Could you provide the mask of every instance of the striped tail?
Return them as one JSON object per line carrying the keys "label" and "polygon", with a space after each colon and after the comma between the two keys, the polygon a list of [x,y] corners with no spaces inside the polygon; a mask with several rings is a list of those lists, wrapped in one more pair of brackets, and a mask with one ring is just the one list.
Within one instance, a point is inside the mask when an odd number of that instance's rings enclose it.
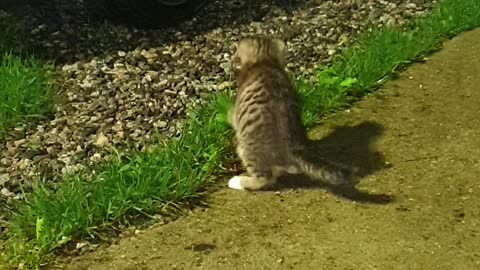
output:
{"label": "striped tail", "polygon": [[339,185],[351,183],[353,181],[358,170],[357,168],[348,168],[322,160],[321,164],[316,164],[312,163],[298,156],[293,158],[294,159],[301,172],[314,180],[321,181],[334,185]]}

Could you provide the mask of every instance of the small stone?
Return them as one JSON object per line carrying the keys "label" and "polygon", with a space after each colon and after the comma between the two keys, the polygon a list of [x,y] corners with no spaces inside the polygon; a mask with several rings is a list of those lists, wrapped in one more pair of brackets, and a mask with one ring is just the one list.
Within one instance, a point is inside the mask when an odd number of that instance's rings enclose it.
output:
{"label": "small stone", "polygon": [[418,6],[414,3],[407,3],[405,7],[408,9],[416,9],[417,7]]}
{"label": "small stone", "polygon": [[22,145],[26,142],[26,139],[21,139],[14,142],[15,147],[18,147]]}
{"label": "small stone", "polygon": [[162,129],[167,127],[168,123],[165,121],[159,121],[155,123],[154,122],[154,126],[157,128],[158,128]]}
{"label": "small stone", "polygon": [[22,159],[17,163],[18,169],[20,169],[22,171],[26,169],[29,164],[29,160],[27,159]]}
{"label": "small stone", "polygon": [[100,161],[102,156],[101,155],[100,153],[96,153],[89,159],[92,161],[97,162],[95,161]]}
{"label": "small stone", "polygon": [[66,117],[66,124],[69,126],[71,126],[75,124],[75,118],[73,117]]}
{"label": "small stone", "polygon": [[9,174],[0,174],[0,186],[4,186],[9,180]]}
{"label": "small stone", "polygon": [[11,160],[7,158],[2,158],[0,161],[0,165],[7,167],[11,165]]}
{"label": "small stone", "polygon": [[102,133],[104,132],[100,132],[97,136],[95,144],[96,146],[102,148],[106,146],[107,145],[109,141],[108,137],[107,137]]}
{"label": "small stone", "polygon": [[11,197],[15,195],[14,193],[9,191],[9,189],[8,189],[5,187],[0,190],[0,194],[6,197]]}
{"label": "small stone", "polygon": [[81,249],[89,244],[87,243],[89,242],[78,242],[76,245],[76,249]]}

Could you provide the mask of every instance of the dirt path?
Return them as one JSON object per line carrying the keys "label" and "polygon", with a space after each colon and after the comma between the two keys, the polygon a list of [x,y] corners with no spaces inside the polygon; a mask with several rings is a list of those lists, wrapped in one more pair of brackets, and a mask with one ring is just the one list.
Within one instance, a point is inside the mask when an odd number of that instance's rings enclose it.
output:
{"label": "dirt path", "polygon": [[[358,186],[359,192],[329,190],[311,187],[277,192],[247,193],[223,189],[211,195],[208,209],[200,209],[185,217],[165,225],[155,226],[133,237],[123,239],[117,244],[103,250],[72,259],[65,269],[118,270],[135,269],[326,269],[330,270],[367,269],[471,270],[480,269],[480,142],[480,28],[447,42],[444,49],[430,58],[427,63],[413,66],[396,80],[387,83],[383,89],[366,98],[349,112],[341,112],[328,119],[313,134],[321,140],[316,143],[325,155],[336,160],[350,160],[364,168],[365,175]],[[342,193],[344,197],[335,196]]]}

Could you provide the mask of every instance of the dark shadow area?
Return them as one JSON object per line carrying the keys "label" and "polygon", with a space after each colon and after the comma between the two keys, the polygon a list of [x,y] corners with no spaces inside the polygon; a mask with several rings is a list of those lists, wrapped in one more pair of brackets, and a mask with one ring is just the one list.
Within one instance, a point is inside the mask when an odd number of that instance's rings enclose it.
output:
{"label": "dark shadow area", "polygon": [[81,0],[57,0],[45,1],[41,0],[29,1],[22,0],[8,6],[4,5],[5,10],[24,21],[23,35],[25,39],[24,50],[46,60],[53,60],[60,64],[88,59],[121,50],[126,51],[132,50],[138,47],[151,48],[171,44],[180,40],[196,40],[196,42],[205,42],[205,37],[199,37],[202,33],[219,28],[223,29],[236,28],[251,22],[262,21],[272,13],[287,15],[299,7],[307,5],[310,1],[304,0],[271,0],[261,1],[245,0],[211,1],[191,18],[176,26],[157,29],[139,29],[129,26],[107,22],[101,16],[95,15],[88,11]]}
{"label": "dark shadow area", "polygon": [[[306,158],[310,162],[325,166],[325,162],[330,162],[348,168],[356,168],[359,170],[355,175],[359,182],[363,178],[379,170],[388,168],[382,154],[372,149],[372,145],[375,141],[383,132],[383,127],[377,123],[369,122],[364,122],[355,126],[349,127],[339,127],[322,139],[309,142],[308,152]],[[385,204],[394,201],[391,196],[385,195],[371,194],[357,190],[355,186],[358,182],[351,182],[344,185],[338,186],[311,180],[304,176],[286,176],[281,179],[275,188],[278,190],[296,188],[316,188],[325,189],[333,193],[338,196],[354,201],[364,203]]]}

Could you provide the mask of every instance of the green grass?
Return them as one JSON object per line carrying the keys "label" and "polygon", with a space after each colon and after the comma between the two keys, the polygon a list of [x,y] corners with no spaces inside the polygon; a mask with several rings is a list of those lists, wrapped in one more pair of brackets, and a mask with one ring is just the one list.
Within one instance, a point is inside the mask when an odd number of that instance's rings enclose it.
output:
{"label": "green grass", "polygon": [[21,123],[29,124],[33,121],[43,117],[53,110],[54,91],[52,83],[53,79],[51,67],[43,65],[33,58],[23,59],[11,53],[4,53],[0,58],[0,137],[5,134],[12,128]]}
{"label": "green grass", "polygon": [[20,124],[29,124],[45,116],[53,110],[54,91],[52,84],[53,78],[52,74],[53,68],[51,65],[46,65],[40,62],[33,57],[25,55],[21,56],[22,52],[21,46],[22,34],[21,22],[9,17],[1,18],[0,19],[0,138],[4,136],[12,128]]}
{"label": "green grass", "polygon": [[8,252],[8,263],[14,265],[25,263],[29,270],[45,261],[54,249],[62,246],[74,239],[93,239],[101,237],[102,232],[110,230],[114,224],[125,223],[139,216],[149,216],[159,212],[167,206],[198,197],[201,189],[217,175],[221,172],[221,162],[229,151],[228,135],[230,131],[227,125],[217,120],[213,107],[204,107],[192,113],[179,138],[157,146],[145,152],[138,152],[129,156],[119,155],[113,162],[95,170],[100,172],[91,179],[86,174],[71,176],[65,179],[55,191],[47,190],[42,184],[38,184],[26,202],[20,202],[16,211],[7,224],[10,237],[7,242]]}
{"label": "green grass", "polygon": [[[24,265],[26,269],[31,269],[48,260],[53,251],[76,239],[97,238],[117,224],[127,223],[139,215],[146,216],[159,212],[167,205],[175,204],[198,196],[199,192],[220,173],[227,156],[232,151],[230,141],[231,131],[225,124],[225,114],[232,100],[224,94],[218,94],[210,104],[191,114],[180,138],[159,146],[148,152],[119,157],[112,163],[96,169],[99,173],[91,179],[87,176],[80,175],[69,177],[59,184],[55,190],[46,190],[42,184],[38,184],[24,202],[19,202],[7,225],[9,238],[2,253],[5,264],[15,266]],[[358,98],[370,92],[401,66],[415,60],[419,55],[435,50],[443,39],[480,25],[480,2],[476,0],[444,0],[439,7],[425,17],[410,24],[407,31],[391,28],[374,29],[362,36],[355,45],[341,52],[331,65],[318,71],[314,78],[299,78],[297,82],[299,91],[304,104],[303,118],[307,126],[312,126],[325,114],[349,105]]]}
{"label": "green grass", "polygon": [[474,0],[443,0],[435,9],[424,17],[411,22],[405,30],[392,27],[375,28],[362,35],[353,46],[343,51],[336,57],[331,65],[320,70],[316,73],[314,83],[309,82],[313,78],[298,78],[298,88],[304,103],[303,112],[304,123],[310,127],[318,123],[319,116],[347,106],[357,99],[374,90],[377,86],[401,67],[415,60],[423,54],[429,53],[438,48],[442,41],[459,33],[480,26],[480,1]]}

